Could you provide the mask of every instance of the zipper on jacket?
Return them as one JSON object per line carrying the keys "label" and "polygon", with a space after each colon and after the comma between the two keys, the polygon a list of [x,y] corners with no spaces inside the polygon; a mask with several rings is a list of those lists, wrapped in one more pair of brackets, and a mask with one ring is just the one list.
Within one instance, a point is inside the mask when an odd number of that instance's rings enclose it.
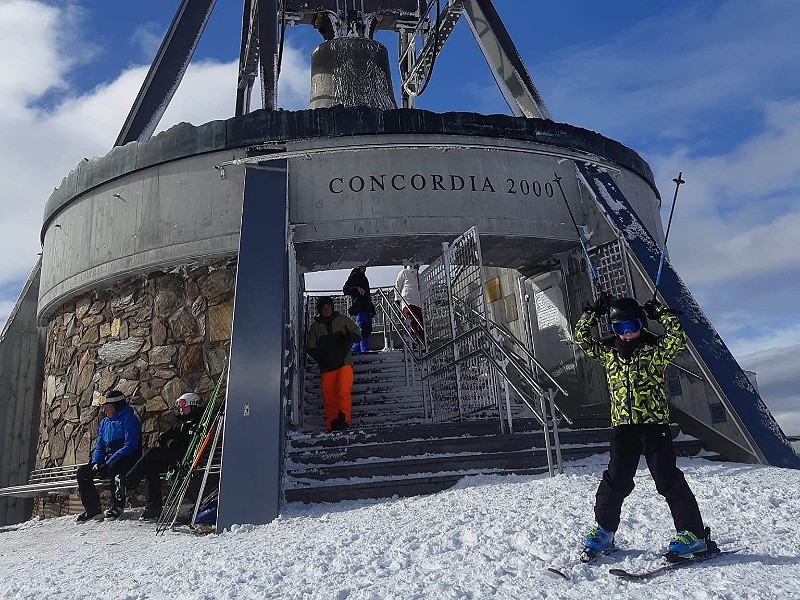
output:
{"label": "zipper on jacket", "polygon": [[629,412],[629,416],[630,424],[634,424],[634,416],[632,394],[632,383],[630,375],[630,363],[626,361],[626,376],[627,384],[628,391],[627,396]]}

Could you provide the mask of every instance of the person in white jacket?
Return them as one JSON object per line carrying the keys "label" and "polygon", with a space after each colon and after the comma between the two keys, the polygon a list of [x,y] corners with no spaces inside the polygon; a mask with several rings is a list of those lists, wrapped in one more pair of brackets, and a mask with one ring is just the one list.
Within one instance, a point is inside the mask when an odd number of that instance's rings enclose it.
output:
{"label": "person in white jacket", "polygon": [[404,315],[409,319],[412,329],[420,342],[424,342],[424,329],[422,325],[421,293],[419,283],[419,264],[407,264],[398,274],[395,285],[395,300],[401,307]]}

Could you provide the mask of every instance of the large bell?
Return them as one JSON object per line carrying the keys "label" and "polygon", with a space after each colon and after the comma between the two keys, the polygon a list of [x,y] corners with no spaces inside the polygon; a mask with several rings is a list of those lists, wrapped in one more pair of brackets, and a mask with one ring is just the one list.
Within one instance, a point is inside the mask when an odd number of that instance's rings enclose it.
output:
{"label": "large bell", "polygon": [[311,60],[311,100],[310,105],[311,109],[331,107],[339,105],[348,107],[367,106],[386,110],[397,107],[392,88],[387,47],[371,39],[355,37],[341,37],[324,42],[314,50]]}

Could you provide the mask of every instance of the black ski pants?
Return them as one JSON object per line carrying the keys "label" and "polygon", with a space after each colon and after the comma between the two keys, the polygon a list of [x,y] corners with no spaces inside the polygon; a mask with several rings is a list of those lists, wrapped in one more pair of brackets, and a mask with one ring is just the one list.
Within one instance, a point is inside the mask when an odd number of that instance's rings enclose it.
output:
{"label": "black ski pants", "polygon": [[106,465],[94,473],[92,462],[79,466],[77,472],[78,491],[84,510],[88,513],[98,513],[101,509],[100,497],[93,480],[106,478],[110,479],[112,506],[122,506],[116,496],[116,486],[115,477],[126,473],[138,458],[138,454],[126,456],[115,461],[110,467]]}
{"label": "black ski pants", "polygon": [[160,512],[162,507],[161,474],[166,473],[175,461],[175,454],[163,447],[159,446],[148,449],[140,460],[127,472],[126,483],[129,489],[134,489],[144,478],[145,482],[145,509],[149,512]]}
{"label": "black ski pants", "polygon": [[688,485],[682,472],[676,465],[676,458],[669,425],[622,425],[614,427],[610,444],[610,460],[596,494],[595,515],[597,523],[607,531],[618,531],[622,502],[635,488],[634,479],[640,457],[643,453],[659,494],[665,497],[672,515],[676,531],[689,530],[699,537],[703,534],[703,522],[695,497]]}

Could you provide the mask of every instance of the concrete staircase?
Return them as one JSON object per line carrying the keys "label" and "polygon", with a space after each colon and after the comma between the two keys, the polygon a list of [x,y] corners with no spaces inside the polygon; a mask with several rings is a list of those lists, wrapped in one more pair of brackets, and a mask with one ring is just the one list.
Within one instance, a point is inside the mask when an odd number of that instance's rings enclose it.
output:
{"label": "concrete staircase", "polygon": [[[412,386],[408,384],[403,352],[399,350],[387,350],[354,355],[354,383],[352,389],[352,409],[351,426],[356,427],[383,427],[424,422],[425,414],[420,370],[414,370]],[[302,431],[325,431],[325,426],[318,366],[310,359],[305,371]],[[409,369],[413,368],[413,364],[409,362]]]}
{"label": "concrete staircase", "polygon": [[[355,357],[352,426],[349,431],[325,433],[317,370],[307,370],[303,428],[289,431],[286,446],[284,493],[286,501],[312,503],[433,493],[450,487],[464,476],[488,474],[538,474],[548,472],[544,433],[535,419],[515,418],[514,433],[501,434],[498,418],[478,419],[456,423],[426,424],[418,373],[415,386],[407,386],[401,351],[371,353]],[[607,452],[611,428],[584,428],[560,429],[563,460],[567,461]],[[680,454],[693,455],[701,451],[700,441],[681,434],[675,442]],[[681,433],[674,425],[673,438]]]}

